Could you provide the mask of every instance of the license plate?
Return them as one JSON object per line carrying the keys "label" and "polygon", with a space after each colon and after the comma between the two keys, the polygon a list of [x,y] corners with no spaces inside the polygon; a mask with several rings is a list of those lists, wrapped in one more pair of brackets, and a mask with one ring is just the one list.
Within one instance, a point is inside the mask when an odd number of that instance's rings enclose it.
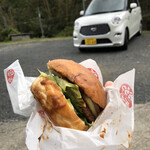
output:
{"label": "license plate", "polygon": [[85,45],[96,45],[97,43],[96,38],[93,38],[89,39],[85,39]]}

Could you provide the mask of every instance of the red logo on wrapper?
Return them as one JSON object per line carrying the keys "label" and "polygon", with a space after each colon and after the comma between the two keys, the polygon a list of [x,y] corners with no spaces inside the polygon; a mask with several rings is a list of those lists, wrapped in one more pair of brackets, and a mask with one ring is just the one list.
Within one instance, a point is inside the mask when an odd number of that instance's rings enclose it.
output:
{"label": "red logo on wrapper", "polygon": [[98,80],[99,78],[99,77],[97,73],[94,69],[90,68],[88,68],[97,78]]}
{"label": "red logo on wrapper", "polygon": [[46,119],[45,112],[43,110],[39,110],[38,112],[40,116],[44,119]]}
{"label": "red logo on wrapper", "polygon": [[132,107],[133,96],[133,92],[131,88],[128,84],[123,84],[120,88],[120,96],[122,100],[124,103],[124,105],[125,103],[127,107],[130,108]]}
{"label": "red logo on wrapper", "polygon": [[14,76],[15,73],[13,69],[11,69],[7,71],[7,80],[9,84],[11,84],[13,80]]}

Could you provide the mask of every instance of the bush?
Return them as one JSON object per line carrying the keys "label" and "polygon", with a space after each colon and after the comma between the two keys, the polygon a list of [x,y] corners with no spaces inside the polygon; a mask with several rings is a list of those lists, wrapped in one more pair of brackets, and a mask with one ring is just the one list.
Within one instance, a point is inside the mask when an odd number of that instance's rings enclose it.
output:
{"label": "bush", "polygon": [[0,29],[0,42],[8,40],[8,30],[4,28]]}
{"label": "bush", "polygon": [[60,32],[55,36],[57,37],[63,37],[72,36],[73,32],[73,26],[68,26],[66,27]]}
{"label": "bush", "polygon": [[18,34],[21,33],[17,30],[13,28],[9,28],[9,35],[12,34]]}
{"label": "bush", "polygon": [[3,28],[1,29],[0,30],[0,42],[7,41],[11,40],[10,39],[10,34],[16,34],[20,33],[20,32],[13,28],[7,28],[9,29]]}

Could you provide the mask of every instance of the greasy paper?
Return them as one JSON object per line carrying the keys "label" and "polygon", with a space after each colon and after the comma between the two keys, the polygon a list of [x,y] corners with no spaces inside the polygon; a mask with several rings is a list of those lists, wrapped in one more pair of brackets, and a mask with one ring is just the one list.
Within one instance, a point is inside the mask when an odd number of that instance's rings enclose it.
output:
{"label": "greasy paper", "polygon": [[[17,60],[7,68],[4,71],[5,78],[8,91],[14,112],[18,114],[26,116],[30,116],[26,129],[26,144],[29,150],[66,150],[92,150],[90,149],[99,150],[115,150],[119,149],[123,146],[128,148],[130,144],[134,129],[134,88],[135,68],[121,75],[114,81],[112,86],[106,87],[105,90],[107,93],[107,105],[103,112],[99,115],[92,127],[87,131],[80,131],[61,127],[57,127],[52,124],[41,107],[39,103],[36,102],[33,96],[30,91],[30,86],[35,78],[36,77],[25,77],[22,70],[18,60]],[[96,62],[92,59],[88,59],[80,63],[94,73],[94,74],[100,81],[103,85],[103,79],[102,74]]]}

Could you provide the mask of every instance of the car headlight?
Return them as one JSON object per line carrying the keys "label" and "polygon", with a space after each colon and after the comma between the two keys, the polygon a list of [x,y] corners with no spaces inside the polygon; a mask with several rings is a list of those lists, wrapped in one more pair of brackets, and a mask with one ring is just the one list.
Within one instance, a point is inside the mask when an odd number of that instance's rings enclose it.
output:
{"label": "car headlight", "polygon": [[118,17],[114,17],[112,20],[112,24],[115,25],[119,25],[121,21],[121,18],[117,16]]}
{"label": "car headlight", "polygon": [[79,29],[79,22],[75,21],[74,26],[75,31],[76,30]]}

